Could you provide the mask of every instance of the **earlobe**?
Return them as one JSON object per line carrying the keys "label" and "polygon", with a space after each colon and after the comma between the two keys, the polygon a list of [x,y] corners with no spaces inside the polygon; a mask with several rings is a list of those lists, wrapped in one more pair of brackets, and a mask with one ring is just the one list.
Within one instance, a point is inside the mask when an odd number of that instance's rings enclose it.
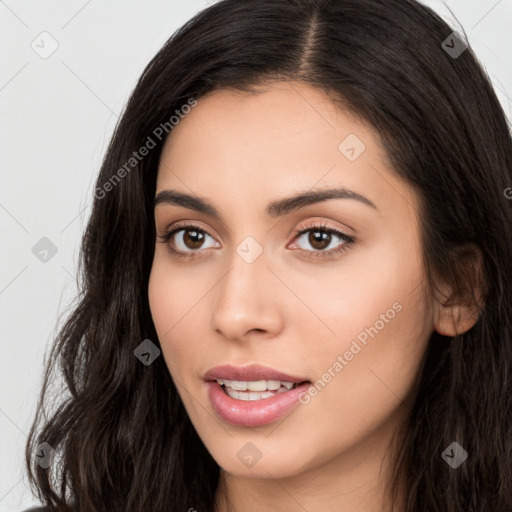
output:
{"label": "earlobe", "polygon": [[457,305],[447,306],[439,304],[438,316],[434,326],[436,332],[445,336],[453,337],[464,333],[468,331],[477,323],[479,316],[479,307],[459,304]]}
{"label": "earlobe", "polygon": [[484,304],[485,285],[482,254],[478,247],[472,244],[469,248],[459,249],[460,253],[458,258],[458,276],[461,290],[456,290],[444,283],[439,291],[440,295],[436,301],[435,306],[436,310],[434,326],[435,331],[442,335],[452,337],[462,334],[470,330],[477,322]]}

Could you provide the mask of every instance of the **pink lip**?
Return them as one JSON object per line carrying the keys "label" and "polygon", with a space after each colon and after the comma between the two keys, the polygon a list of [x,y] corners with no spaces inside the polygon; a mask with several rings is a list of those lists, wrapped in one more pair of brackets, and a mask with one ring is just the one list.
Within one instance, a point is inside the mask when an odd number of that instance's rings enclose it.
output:
{"label": "pink lip", "polygon": [[[305,378],[288,375],[270,368],[258,365],[251,365],[243,367],[237,367],[229,365],[221,365],[213,368],[206,372],[203,378],[207,382],[209,398],[215,411],[224,420],[232,424],[247,427],[251,427],[269,424],[280,419],[290,411],[297,404],[299,396],[308,389],[311,383]],[[267,380],[276,380],[301,384],[294,388],[282,393],[278,393],[271,397],[253,401],[245,401],[231,398],[216,381],[218,379],[246,381]]]}
{"label": "pink lip", "polygon": [[298,402],[299,396],[309,388],[311,382],[307,382],[285,392],[280,393],[268,398],[252,401],[245,401],[232,398],[226,394],[221,385],[214,381],[207,382],[209,398],[214,409],[221,418],[230,423],[238,426],[251,427],[265,425],[278,420],[290,411]]}
{"label": "pink lip", "polygon": [[268,380],[275,380],[298,383],[308,380],[307,378],[291,376],[268,367],[255,364],[246,366],[240,367],[229,365],[223,365],[215,367],[207,371],[203,377],[204,381],[213,381],[220,379],[245,381]]}

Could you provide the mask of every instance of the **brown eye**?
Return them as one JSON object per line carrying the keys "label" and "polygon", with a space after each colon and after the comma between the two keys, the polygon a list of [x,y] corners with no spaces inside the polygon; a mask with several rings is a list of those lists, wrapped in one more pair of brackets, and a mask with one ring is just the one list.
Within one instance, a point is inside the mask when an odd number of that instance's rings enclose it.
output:
{"label": "brown eye", "polygon": [[[296,242],[296,245],[303,251],[314,257],[329,258],[337,256],[347,249],[355,242],[355,238],[346,234],[339,230],[323,224],[321,225],[303,226],[301,230],[296,233],[295,239],[298,241],[302,239],[306,241],[306,245],[309,245],[312,249],[301,246],[302,244]],[[309,236],[305,237],[306,233]]]}
{"label": "brown eye", "polygon": [[308,238],[308,242],[310,243],[312,247],[318,250],[322,250],[329,246],[332,237],[331,233],[325,231],[319,230],[310,230]]}
{"label": "brown eye", "polygon": [[179,231],[183,231],[185,233],[182,238],[182,240],[185,246],[190,249],[199,249],[204,242],[205,238],[205,233],[201,231],[193,229],[183,229]]}
{"label": "brown eye", "polygon": [[175,256],[194,257],[198,253],[203,252],[199,250],[210,247],[213,247],[205,245],[208,239],[214,241],[213,237],[197,226],[193,225],[179,225],[164,235],[159,237],[160,238],[167,242],[170,250]]}

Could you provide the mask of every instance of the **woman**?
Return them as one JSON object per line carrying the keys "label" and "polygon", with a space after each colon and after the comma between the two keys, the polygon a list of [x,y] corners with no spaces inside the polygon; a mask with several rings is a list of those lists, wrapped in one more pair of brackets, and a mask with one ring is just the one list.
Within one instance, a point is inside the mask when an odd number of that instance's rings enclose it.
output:
{"label": "woman", "polygon": [[[127,511],[380,510],[402,512],[512,511],[511,376],[512,230],[512,142],[506,118],[489,81],[470,48],[433,11],[412,0],[223,0],[201,12],[174,34],[143,72],[112,138],[97,181],[93,210],[82,242],[80,300],[56,341],[25,455],[31,482],[48,510]],[[70,394],[47,418],[42,415],[50,396],[51,370],[60,365]]]}

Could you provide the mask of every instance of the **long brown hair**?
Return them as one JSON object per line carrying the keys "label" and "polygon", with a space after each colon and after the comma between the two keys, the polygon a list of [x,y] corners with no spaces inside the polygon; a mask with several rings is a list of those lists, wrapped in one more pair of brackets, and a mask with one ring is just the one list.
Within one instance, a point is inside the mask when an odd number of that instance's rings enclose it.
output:
{"label": "long brown hair", "polygon": [[[301,80],[323,90],[377,130],[396,173],[417,190],[422,200],[421,220],[423,257],[430,274],[445,277],[462,291],[468,287],[457,252],[471,243],[481,250],[486,287],[485,304],[475,327],[451,339],[433,332],[416,385],[409,419],[398,437],[393,483],[400,483],[407,512],[510,512],[512,508],[512,314],[512,204],[504,190],[512,186],[512,140],[507,120],[489,80],[470,47],[464,48],[463,39],[451,40],[453,30],[430,9],[412,0],[222,0],[202,11],[177,31],[144,69],[109,144],[97,181],[92,213],[82,240],[79,265],[80,288],[76,303],[52,346],[37,412],[26,446],[26,463],[32,487],[50,511],[163,511],[213,511],[219,468],[195,432],[162,357],[145,366],[133,353],[146,338],[159,346],[148,303],[147,290],[155,243],[153,204],[159,156],[168,130],[155,133],[180,107],[214,89],[230,88],[245,91],[270,80]],[[455,440],[469,453],[467,461],[455,470],[444,461],[440,453]],[[52,448],[48,468],[37,463],[33,455],[43,442]],[[154,144],[146,156],[126,166],[135,151],[147,144],[150,136]],[[64,378],[65,388],[50,389],[57,372]],[[458,56],[450,48],[462,50]]]}

